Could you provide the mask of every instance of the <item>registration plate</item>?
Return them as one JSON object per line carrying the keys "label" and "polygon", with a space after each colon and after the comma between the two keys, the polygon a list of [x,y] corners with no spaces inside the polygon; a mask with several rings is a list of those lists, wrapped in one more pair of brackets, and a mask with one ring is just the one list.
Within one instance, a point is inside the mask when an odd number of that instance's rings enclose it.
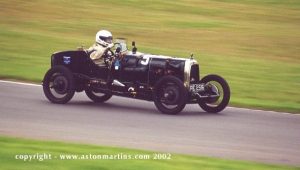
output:
{"label": "registration plate", "polygon": [[205,89],[205,84],[190,84],[190,91],[195,93],[204,91]]}

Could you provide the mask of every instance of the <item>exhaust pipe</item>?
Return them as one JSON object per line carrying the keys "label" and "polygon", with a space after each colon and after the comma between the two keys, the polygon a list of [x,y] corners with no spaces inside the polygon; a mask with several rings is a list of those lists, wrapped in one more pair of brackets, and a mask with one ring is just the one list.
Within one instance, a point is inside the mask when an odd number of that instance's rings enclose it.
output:
{"label": "exhaust pipe", "polygon": [[123,87],[125,87],[125,85],[117,80],[113,80],[112,85]]}

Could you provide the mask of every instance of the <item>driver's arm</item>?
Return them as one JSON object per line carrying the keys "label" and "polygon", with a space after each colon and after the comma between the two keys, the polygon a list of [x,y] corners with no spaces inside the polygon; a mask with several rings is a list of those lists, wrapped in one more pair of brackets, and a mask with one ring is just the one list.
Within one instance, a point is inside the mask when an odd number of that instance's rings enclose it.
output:
{"label": "driver's arm", "polygon": [[99,59],[103,57],[104,51],[105,53],[106,48],[100,47],[95,47],[95,51],[90,54],[90,58],[93,60]]}

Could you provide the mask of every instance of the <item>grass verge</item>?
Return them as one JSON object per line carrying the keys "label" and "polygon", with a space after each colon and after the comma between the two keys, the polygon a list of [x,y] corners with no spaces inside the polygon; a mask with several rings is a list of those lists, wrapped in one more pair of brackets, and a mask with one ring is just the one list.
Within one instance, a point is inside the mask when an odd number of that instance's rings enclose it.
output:
{"label": "grass verge", "polygon": [[[0,146],[1,148],[0,153],[1,169],[5,170],[12,169],[24,170],[39,169],[56,169],[60,170],[71,169],[86,169],[84,170],[101,169],[105,170],[107,169],[122,170],[131,169],[129,170],[138,169],[148,170],[153,169],[191,170],[196,169],[222,170],[226,169],[235,170],[272,170],[270,169],[283,170],[288,169],[293,170],[300,169],[299,167],[295,167],[272,165],[241,161],[236,161],[213,158],[172,154],[171,159],[167,160],[162,159],[158,160],[153,159],[155,154],[154,152],[121,148],[97,146],[93,145],[74,144],[59,142],[40,141],[0,136]],[[19,155],[38,155],[36,154],[42,155],[46,154],[48,156],[39,156],[34,159],[23,161]],[[90,155],[109,155],[109,158],[115,157],[116,159],[90,159]],[[147,155],[151,159],[118,159],[125,156],[129,157],[130,154],[132,158],[136,155],[138,155],[143,158]],[[66,159],[66,155],[78,156],[78,159]],[[61,154],[65,156],[63,160]]]}

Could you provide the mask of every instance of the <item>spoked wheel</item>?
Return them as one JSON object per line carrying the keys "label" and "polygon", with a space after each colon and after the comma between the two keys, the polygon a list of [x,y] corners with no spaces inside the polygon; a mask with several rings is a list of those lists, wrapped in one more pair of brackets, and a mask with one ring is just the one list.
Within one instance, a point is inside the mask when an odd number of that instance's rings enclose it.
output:
{"label": "spoked wheel", "polygon": [[110,94],[101,92],[97,92],[90,88],[89,88],[85,90],[86,95],[93,101],[97,103],[101,103],[106,101],[110,99],[113,96]]}
{"label": "spoked wheel", "polygon": [[198,102],[201,108],[207,112],[216,113],[221,111],[228,105],[230,98],[230,89],[228,84],[225,79],[217,75],[209,75],[204,77],[200,82],[205,83],[205,91],[200,93],[201,97]]}
{"label": "spoked wheel", "polygon": [[182,81],[174,76],[166,76],[159,80],[155,86],[154,97],[154,102],[158,110],[166,114],[176,114],[182,111],[186,104],[187,96],[187,91],[184,86]]}
{"label": "spoked wheel", "polygon": [[74,95],[75,91],[73,74],[66,67],[62,66],[55,66],[50,69],[49,69],[44,78],[43,83],[43,90],[45,95],[49,100],[50,101],[54,103],[62,104],[66,103],[71,100],[71,99]]}

